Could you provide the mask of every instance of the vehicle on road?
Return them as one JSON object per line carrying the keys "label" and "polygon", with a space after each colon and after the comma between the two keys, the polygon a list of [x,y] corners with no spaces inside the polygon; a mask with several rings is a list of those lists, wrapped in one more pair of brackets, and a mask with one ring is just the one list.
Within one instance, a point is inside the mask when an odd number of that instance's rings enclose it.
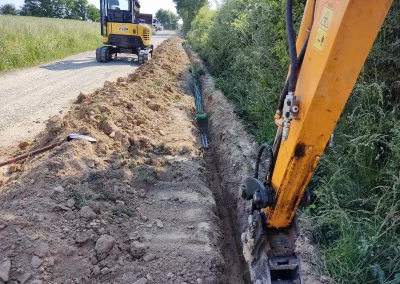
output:
{"label": "vehicle on road", "polygon": [[153,19],[153,24],[152,24],[154,29],[157,31],[162,31],[164,29],[163,26],[160,21],[156,18]]}
{"label": "vehicle on road", "polygon": [[151,59],[154,49],[151,40],[151,31],[152,15],[144,14],[140,14],[140,7],[139,0],[100,0],[101,28],[101,34],[103,37],[104,46],[100,47],[96,49],[96,61],[103,63],[108,62],[116,57],[118,53],[127,53],[137,55],[139,64],[142,64]]}

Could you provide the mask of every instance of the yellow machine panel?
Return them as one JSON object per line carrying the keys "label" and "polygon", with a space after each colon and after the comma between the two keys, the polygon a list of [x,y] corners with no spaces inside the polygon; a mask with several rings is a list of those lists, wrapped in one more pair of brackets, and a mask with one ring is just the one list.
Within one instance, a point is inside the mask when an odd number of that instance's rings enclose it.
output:
{"label": "yellow machine panel", "polygon": [[150,46],[151,44],[151,29],[146,25],[137,24],[123,23],[116,23],[108,22],[107,25],[107,36],[103,37],[103,42],[106,43],[108,42],[108,37],[112,34],[130,36],[139,36],[142,38],[144,47],[145,46]]}
{"label": "yellow machine panel", "polygon": [[109,27],[109,29],[108,29],[110,34],[131,35],[137,35],[138,30],[137,32],[138,25],[136,24],[118,23],[108,23]]}

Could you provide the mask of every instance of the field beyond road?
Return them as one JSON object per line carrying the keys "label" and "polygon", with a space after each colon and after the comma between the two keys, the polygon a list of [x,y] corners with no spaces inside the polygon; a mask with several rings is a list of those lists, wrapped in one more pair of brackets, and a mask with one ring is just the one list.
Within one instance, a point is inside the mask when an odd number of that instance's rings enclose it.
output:
{"label": "field beyond road", "polygon": [[40,63],[62,58],[71,55],[94,49],[101,45],[100,24],[98,23],[70,20],[15,16],[0,16],[0,72],[25,67],[32,66]]}

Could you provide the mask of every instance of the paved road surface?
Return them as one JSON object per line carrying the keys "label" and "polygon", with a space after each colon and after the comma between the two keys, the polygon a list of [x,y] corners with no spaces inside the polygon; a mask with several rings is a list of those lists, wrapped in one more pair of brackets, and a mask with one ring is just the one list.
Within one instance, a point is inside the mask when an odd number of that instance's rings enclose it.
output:
{"label": "paved road surface", "polygon": [[[88,93],[102,86],[105,80],[114,81],[119,77],[125,76],[133,72],[138,66],[137,57],[133,55],[128,55],[103,65],[95,61],[95,51],[89,51],[53,62],[34,67],[8,73],[0,75],[0,146],[3,150],[3,159],[5,150],[16,145],[20,142],[34,137],[43,130],[47,119],[52,116],[67,112],[72,102],[76,99],[80,92]],[[156,47],[166,39],[174,35],[172,31],[161,31],[153,37],[153,43]]]}

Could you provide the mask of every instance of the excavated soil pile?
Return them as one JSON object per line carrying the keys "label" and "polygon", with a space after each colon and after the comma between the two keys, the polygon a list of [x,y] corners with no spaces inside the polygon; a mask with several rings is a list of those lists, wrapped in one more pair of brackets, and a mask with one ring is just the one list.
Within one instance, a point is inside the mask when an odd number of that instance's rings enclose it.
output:
{"label": "excavated soil pile", "polygon": [[225,264],[219,243],[221,238],[215,200],[208,184],[211,174],[206,170],[195,124],[194,102],[187,84],[190,79],[187,56],[181,46],[182,40],[175,38],[167,41],[158,48],[153,59],[126,78],[120,78],[117,83],[105,82],[104,87],[89,95],[81,94],[73,108],[64,118],[54,117],[49,121],[46,131],[31,146],[19,145],[32,149],[51,144],[64,138],[71,132],[93,136],[98,142],[93,144],[83,140],[68,142],[50,152],[29,159],[23,163],[9,168],[9,176],[2,178],[3,184],[0,188],[0,283],[138,283],[230,283],[224,274]]}

